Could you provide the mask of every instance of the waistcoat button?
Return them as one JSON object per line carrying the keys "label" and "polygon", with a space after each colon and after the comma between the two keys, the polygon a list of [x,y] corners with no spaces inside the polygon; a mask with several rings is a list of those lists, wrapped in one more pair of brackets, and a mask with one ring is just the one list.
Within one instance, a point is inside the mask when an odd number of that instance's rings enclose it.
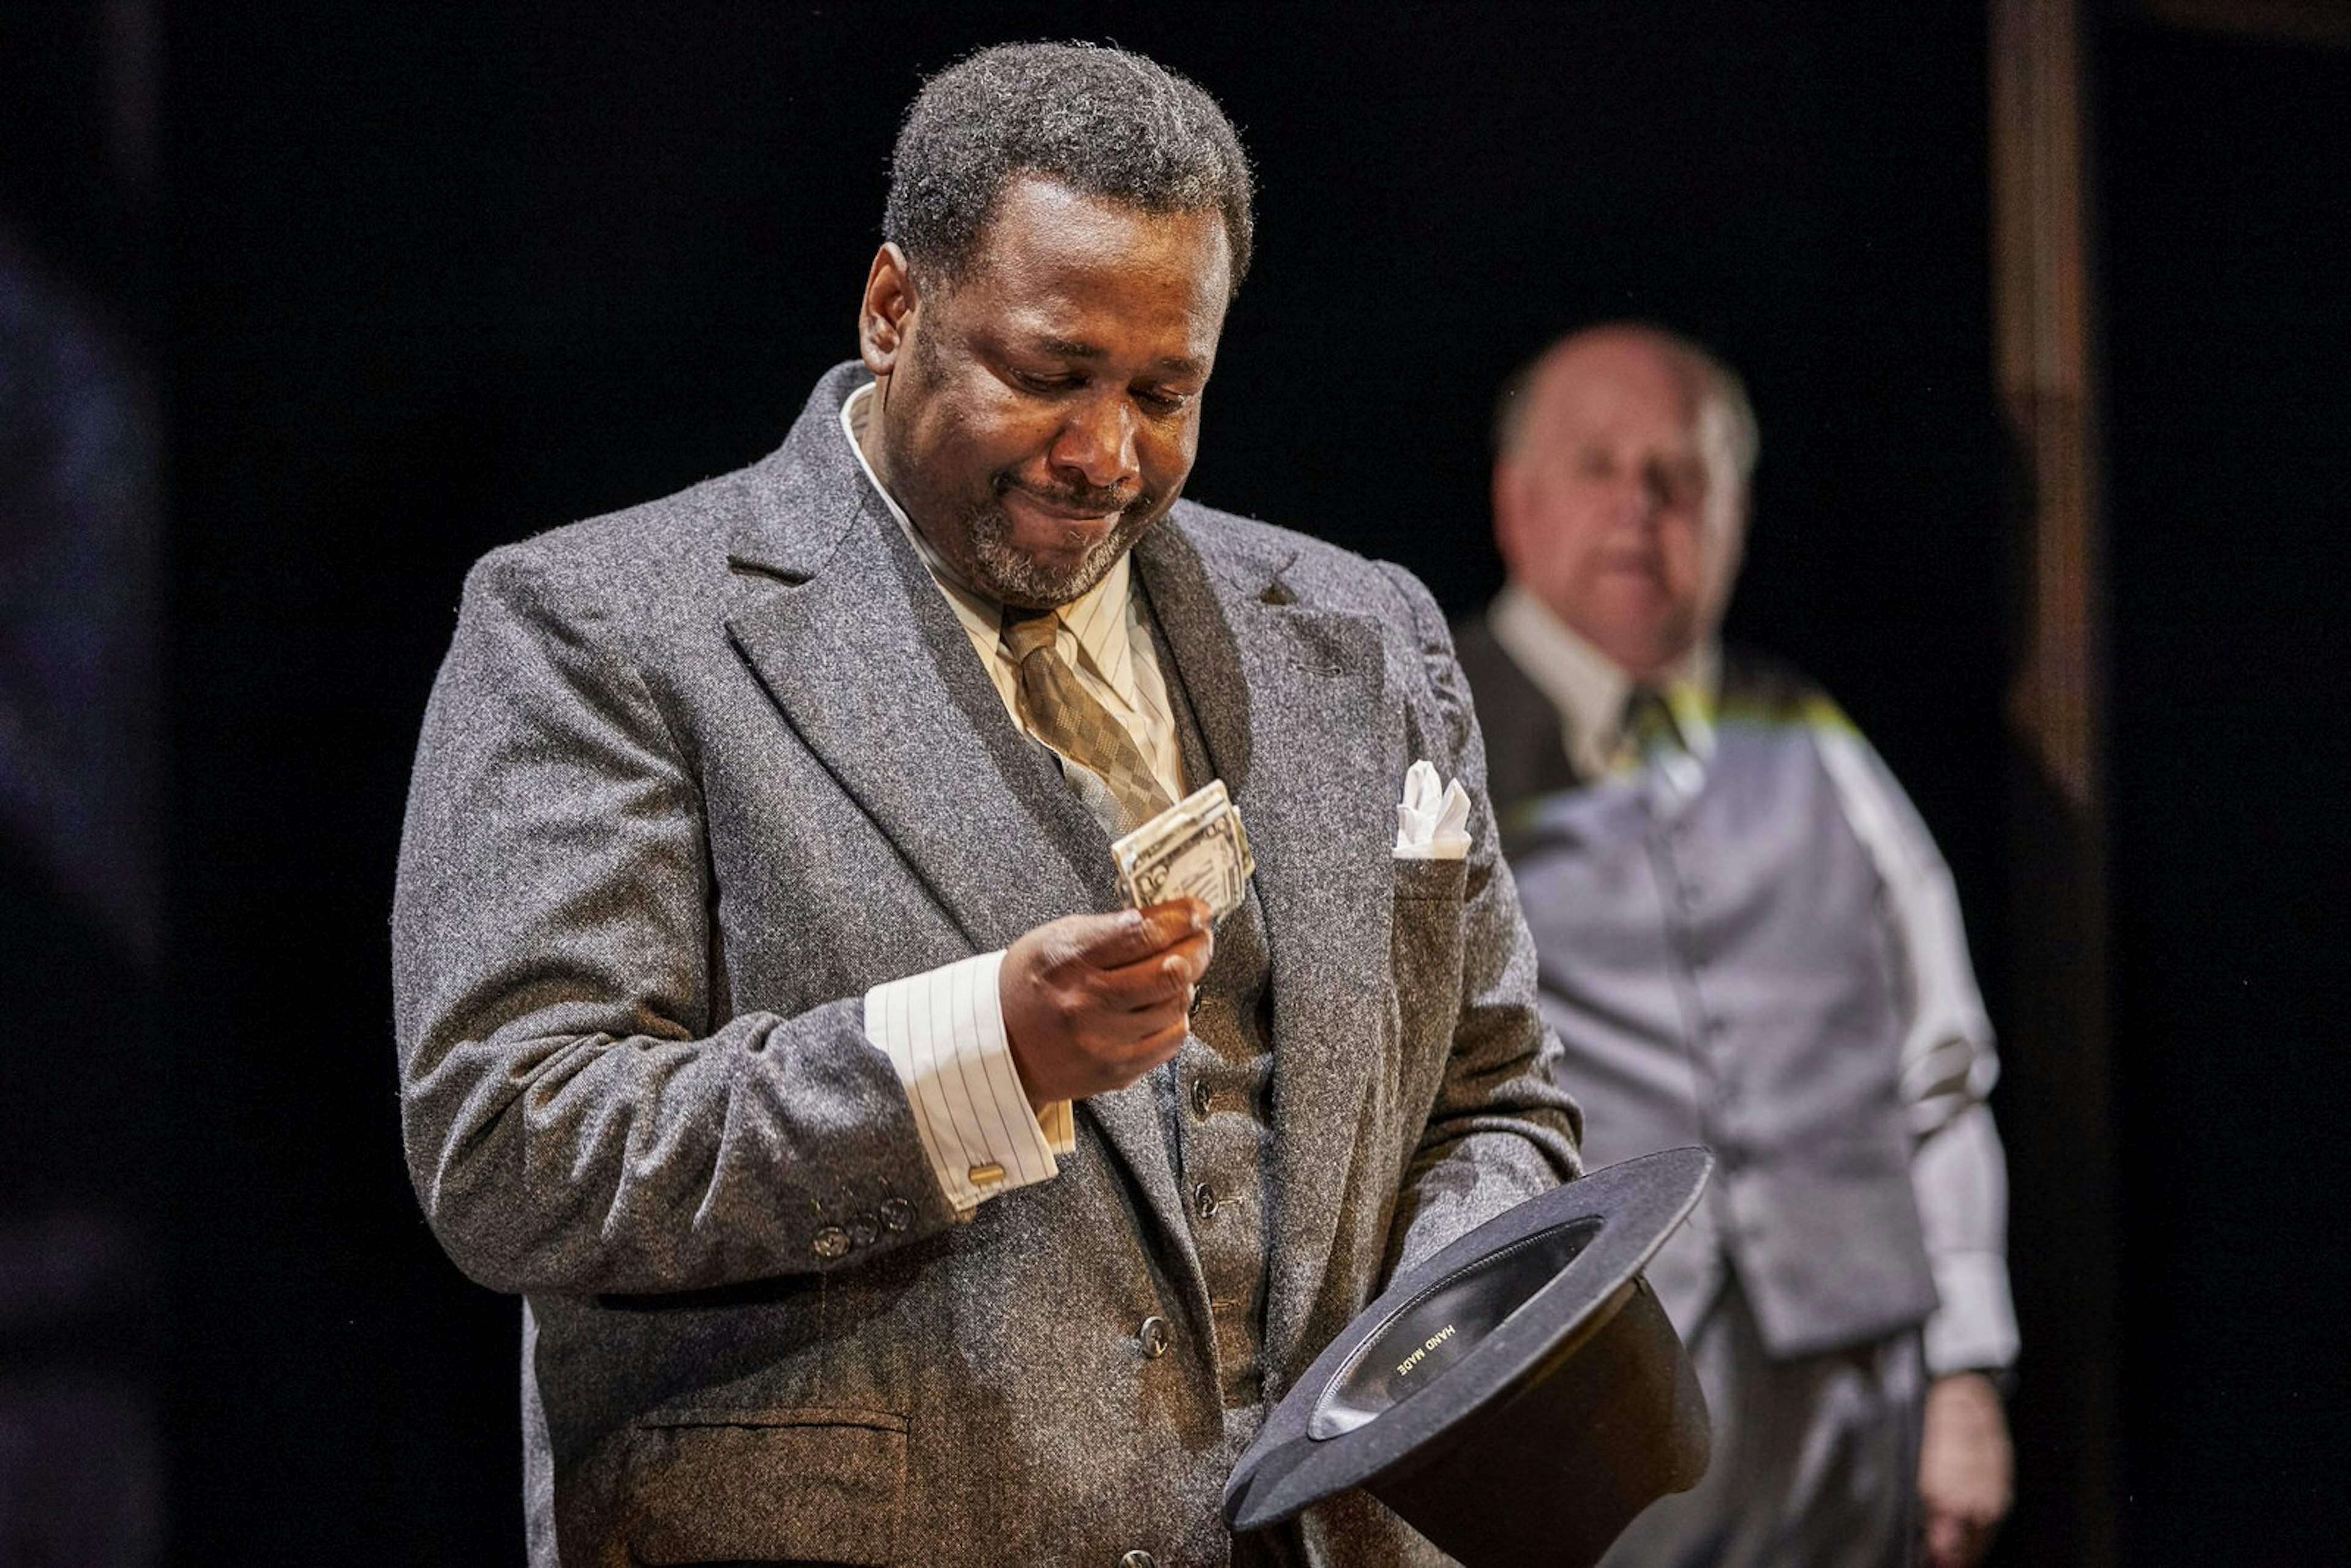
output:
{"label": "waistcoat button", "polygon": [[1170,1343],[1171,1332],[1167,1322],[1156,1315],[1145,1316],[1139,1326],[1136,1338],[1143,1354],[1147,1359],[1157,1359],[1165,1354]]}
{"label": "waistcoat button", "polygon": [[1155,1558],[1150,1552],[1139,1550],[1131,1550],[1123,1554],[1119,1561],[1119,1568],[1157,1568]]}
{"label": "waistcoat button", "polygon": [[1195,1187],[1194,1196],[1196,1215],[1203,1220],[1212,1218],[1218,1206],[1218,1199],[1212,1187],[1204,1183]]}
{"label": "waistcoat button", "polygon": [[1196,1116],[1205,1120],[1212,1114],[1214,1107],[1214,1094],[1207,1082],[1203,1079],[1194,1081],[1191,1092],[1191,1105]]}

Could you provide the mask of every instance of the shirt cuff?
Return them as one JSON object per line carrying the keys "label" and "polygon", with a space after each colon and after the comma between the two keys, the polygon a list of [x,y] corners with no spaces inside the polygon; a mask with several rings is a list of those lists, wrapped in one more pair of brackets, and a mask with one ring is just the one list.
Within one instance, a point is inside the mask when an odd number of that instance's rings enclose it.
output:
{"label": "shirt cuff", "polygon": [[1959,1371],[2006,1367],[2014,1361],[2020,1345],[2004,1261],[1997,1253],[1973,1252],[1945,1255],[1934,1260],[1934,1274],[1941,1305],[1926,1324],[1923,1351],[1929,1374],[1938,1377]]}
{"label": "shirt cuff", "polygon": [[1070,1106],[1058,1102],[1040,1115],[1031,1110],[1010,1052],[1000,1009],[998,976],[1004,954],[998,950],[874,987],[865,995],[864,1029],[869,1039],[890,1059],[908,1096],[923,1146],[946,1197],[960,1212],[968,1212],[987,1197],[1058,1175],[1056,1154],[1071,1154],[1074,1145]]}

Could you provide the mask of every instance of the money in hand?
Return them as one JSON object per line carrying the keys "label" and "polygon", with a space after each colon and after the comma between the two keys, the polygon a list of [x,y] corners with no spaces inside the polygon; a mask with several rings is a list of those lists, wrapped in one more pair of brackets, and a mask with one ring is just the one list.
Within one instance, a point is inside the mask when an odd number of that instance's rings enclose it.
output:
{"label": "money in hand", "polygon": [[1245,829],[1221,779],[1212,781],[1113,843],[1121,888],[1130,905],[1139,908],[1185,895],[1197,898],[1209,907],[1212,920],[1219,920],[1242,903],[1254,865]]}

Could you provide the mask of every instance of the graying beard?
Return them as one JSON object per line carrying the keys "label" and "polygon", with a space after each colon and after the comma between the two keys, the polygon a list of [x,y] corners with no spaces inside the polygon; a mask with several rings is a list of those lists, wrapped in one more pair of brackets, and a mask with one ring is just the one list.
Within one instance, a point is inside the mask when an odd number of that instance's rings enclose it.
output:
{"label": "graying beard", "polygon": [[999,506],[985,503],[973,506],[965,517],[965,534],[978,587],[1003,601],[1030,607],[1057,607],[1075,601],[1101,581],[1150,525],[1144,507],[1124,514],[1116,527],[1071,568],[1055,570],[1017,552],[1005,542],[1010,524]]}

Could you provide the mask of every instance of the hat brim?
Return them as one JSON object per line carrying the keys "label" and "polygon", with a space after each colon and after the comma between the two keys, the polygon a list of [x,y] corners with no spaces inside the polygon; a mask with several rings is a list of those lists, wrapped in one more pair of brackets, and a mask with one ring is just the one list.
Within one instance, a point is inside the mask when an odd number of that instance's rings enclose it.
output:
{"label": "hat brim", "polygon": [[[1653,1355],[1661,1333],[1687,1403],[1697,1403],[1696,1470],[1705,1466],[1704,1415],[1680,1347],[1637,1275],[1695,1205],[1714,1162],[1705,1149],[1683,1148],[1645,1155],[1603,1168],[1515,1207],[1469,1232],[1401,1276],[1325,1349],[1275,1410],[1227,1482],[1223,1513],[1235,1531],[1264,1529],[1349,1489],[1404,1479],[1462,1443],[1464,1436],[1579,1356]],[[1683,1479],[1667,1476],[1650,1496],[1692,1484],[1694,1469]],[[1588,1413],[1595,1429],[1608,1425],[1608,1411]],[[1497,1476],[1498,1500],[1513,1484]]]}

